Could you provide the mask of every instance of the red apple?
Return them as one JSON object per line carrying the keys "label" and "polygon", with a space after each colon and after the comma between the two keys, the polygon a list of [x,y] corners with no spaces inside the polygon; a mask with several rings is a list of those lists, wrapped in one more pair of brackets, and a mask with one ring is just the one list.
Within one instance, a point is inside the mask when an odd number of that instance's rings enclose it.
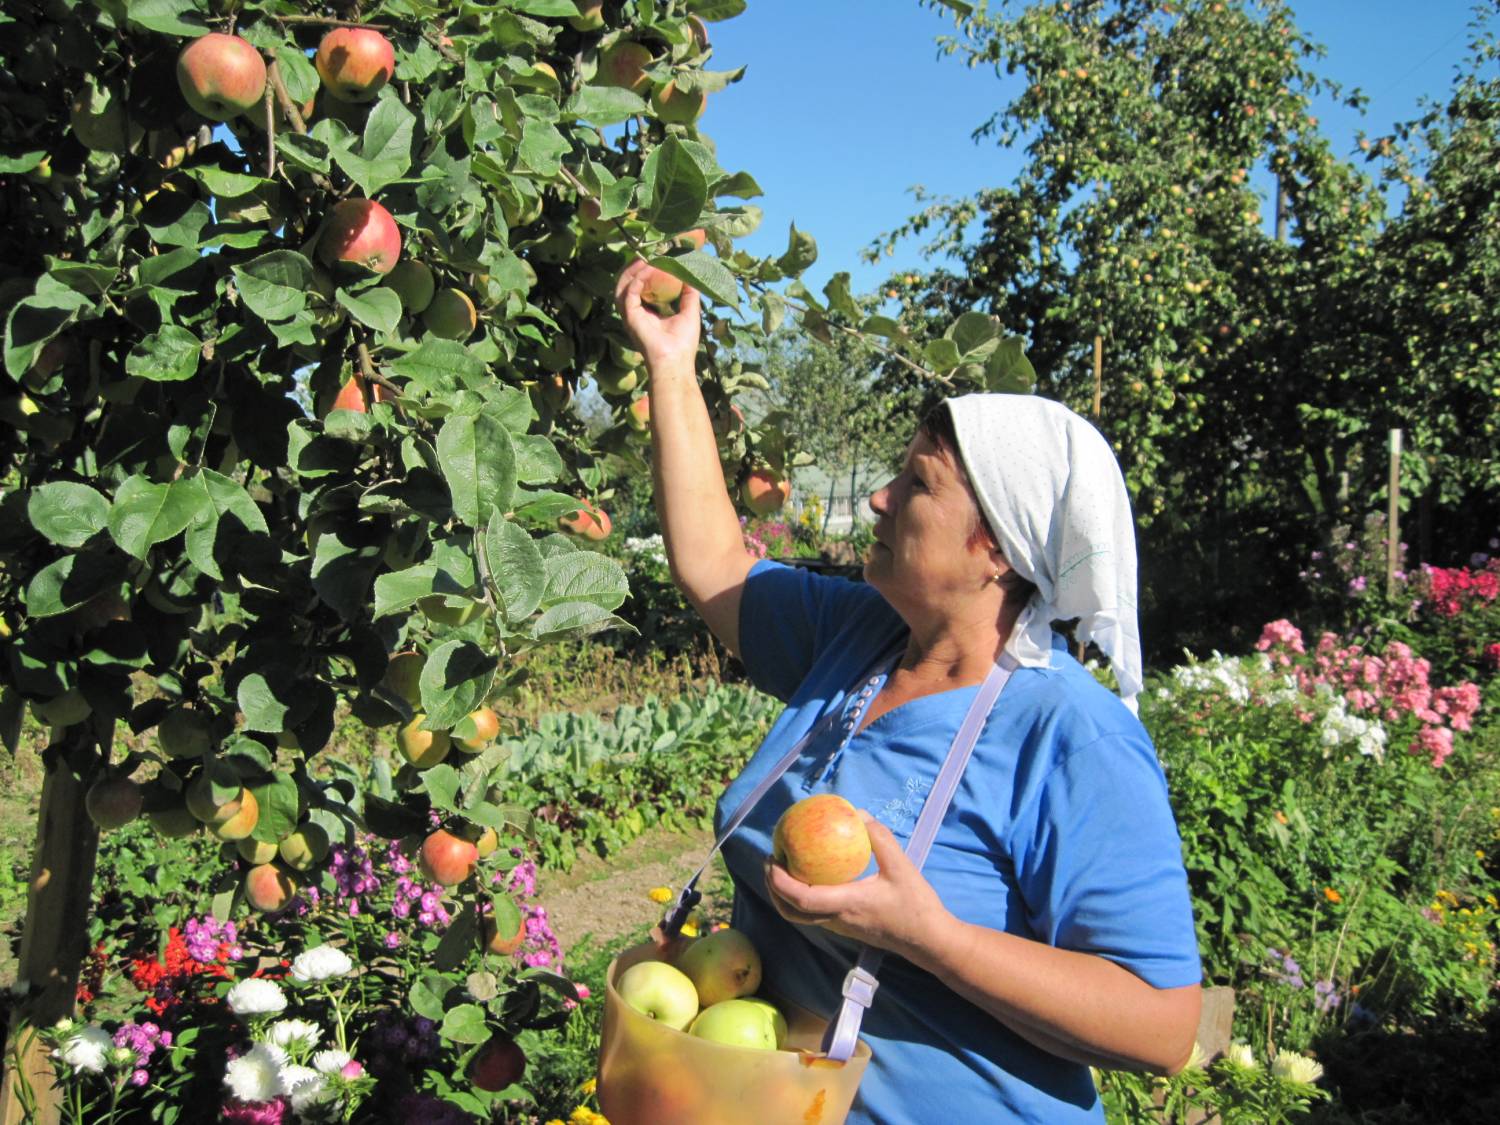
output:
{"label": "red apple", "polygon": [[444,886],[455,886],[465,881],[473,872],[479,858],[476,845],[443,829],[437,829],[425,838],[419,850],[418,866],[425,877]]}
{"label": "red apple", "polygon": [[451,733],[454,742],[460,749],[470,753],[478,753],[487,747],[499,733],[500,724],[498,715],[492,708],[485,706],[471,712],[457,724]]}
{"label": "red apple", "polygon": [[524,943],[526,935],[525,916],[506,895],[495,900],[495,912],[484,916],[483,925],[485,946],[488,951],[500,955],[510,955],[518,951]]}
{"label": "red apple", "polygon": [[783,866],[796,879],[812,885],[832,885],[850,882],[861,875],[869,864],[871,849],[868,833],[858,812],[850,802],[837,794],[823,793],[801,799],[783,813],[773,830],[773,860]]}
{"label": "red apple", "polygon": [[389,41],[378,31],[367,28],[338,27],[326,33],[320,43],[314,59],[315,66],[324,86],[332,95],[345,102],[358,104],[373,101],[381,88],[393,77],[395,66],[394,51]]}
{"label": "red apple", "polygon": [[608,48],[600,54],[596,81],[598,85],[624,88],[641,95],[649,82],[644,70],[652,62],[652,53],[649,48],[638,42],[622,40]]}
{"label": "red apple", "polygon": [[117,829],[135,819],[141,812],[144,796],[140,786],[126,777],[114,776],[101,778],[93,783],[86,794],[85,805],[88,816],[101,830]]}
{"label": "red apple", "polygon": [[333,266],[339,263],[355,264],[381,274],[389,273],[399,261],[402,245],[402,237],[398,226],[388,210],[373,200],[359,198],[342,200],[335,205],[327,220],[318,247],[318,257],[326,265]]}
{"label": "red apple", "polygon": [[580,500],[580,509],[573,515],[559,519],[559,526],[565,531],[589,539],[597,541],[607,538],[611,531],[611,522],[607,513],[586,500]]}
{"label": "red apple", "polygon": [[642,302],[652,307],[662,315],[670,315],[675,311],[674,304],[682,294],[683,282],[675,276],[652,266],[644,272],[644,283],[641,294]]}
{"label": "red apple", "polygon": [[197,112],[213,121],[226,121],[261,104],[268,75],[264,59],[252,45],[240,37],[219,33],[209,33],[188,44],[178,56],[177,79],[185,100]]}
{"label": "red apple", "polygon": [[349,410],[360,413],[367,413],[368,409],[363,378],[355,372],[343,386],[334,400],[330,412],[338,410]]}
{"label": "red apple", "polygon": [[267,913],[273,913],[284,908],[296,892],[296,885],[290,876],[273,864],[268,863],[251,868],[246,874],[244,880],[245,899],[254,909]]}
{"label": "red apple", "polygon": [[742,486],[741,495],[746,507],[758,516],[765,516],[780,509],[789,497],[791,487],[790,482],[772,469],[763,468],[754,470],[747,475]]}
{"label": "red apple", "polygon": [[524,1051],[507,1035],[495,1035],[479,1049],[469,1064],[468,1077],[474,1086],[490,1092],[498,1092],[519,1081],[525,1073],[527,1061]]}
{"label": "red apple", "polygon": [[649,430],[650,424],[650,412],[649,395],[645,394],[634,400],[628,408],[628,420],[631,428],[639,432],[645,432]]}

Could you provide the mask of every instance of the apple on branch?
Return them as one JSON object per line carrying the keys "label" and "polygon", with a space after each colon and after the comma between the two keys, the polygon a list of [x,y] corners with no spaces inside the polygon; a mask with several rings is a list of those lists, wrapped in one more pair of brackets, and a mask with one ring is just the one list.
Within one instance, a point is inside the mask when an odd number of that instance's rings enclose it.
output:
{"label": "apple on branch", "polygon": [[378,202],[361,197],[338,201],[328,216],[317,250],[319,259],[326,265],[358,265],[377,273],[386,274],[392,271],[400,258],[402,243],[400,230],[390,212]]}
{"label": "apple on branch", "polygon": [[237,36],[220,33],[208,33],[187,45],[179,55],[176,68],[178,83],[185,100],[199,114],[213,121],[226,121],[261,104],[267,80],[267,68],[261,55],[249,42]]}
{"label": "apple on branch", "polygon": [[395,58],[392,45],[380,32],[370,28],[338,27],[324,34],[313,62],[325,89],[342,102],[358,104],[372,102],[394,74]]}
{"label": "apple on branch", "polygon": [[780,509],[789,497],[791,488],[790,481],[774,470],[767,468],[758,468],[747,474],[741,489],[742,501],[757,516],[766,516]]}
{"label": "apple on branch", "polygon": [[465,881],[473,873],[479,857],[475,844],[441,828],[435,830],[424,839],[419,849],[418,866],[424,876],[444,886],[455,886]]}
{"label": "apple on branch", "polygon": [[563,531],[591,540],[601,541],[609,536],[612,529],[611,520],[606,512],[586,500],[579,500],[579,511],[571,515],[559,519],[559,524]]}
{"label": "apple on branch", "polygon": [[496,1034],[482,1046],[470,1062],[467,1073],[472,1085],[489,1092],[498,1092],[520,1081],[526,1071],[527,1059],[523,1051],[509,1035]]}

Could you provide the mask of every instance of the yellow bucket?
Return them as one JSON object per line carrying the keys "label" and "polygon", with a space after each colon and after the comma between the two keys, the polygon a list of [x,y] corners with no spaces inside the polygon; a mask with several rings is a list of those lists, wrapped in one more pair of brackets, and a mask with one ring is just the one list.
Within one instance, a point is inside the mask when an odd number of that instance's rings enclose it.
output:
{"label": "yellow bucket", "polygon": [[699,1038],[661,1024],[627,1005],[615,990],[618,976],[635,963],[660,958],[649,941],[620,954],[608,967],[597,1089],[600,1109],[612,1125],[839,1125],[844,1122],[872,1051],[861,1039],[846,1064],[821,1057],[821,1042],[826,1022],[805,1010],[772,997],[788,1021],[788,1050],[767,1051],[726,1045]]}

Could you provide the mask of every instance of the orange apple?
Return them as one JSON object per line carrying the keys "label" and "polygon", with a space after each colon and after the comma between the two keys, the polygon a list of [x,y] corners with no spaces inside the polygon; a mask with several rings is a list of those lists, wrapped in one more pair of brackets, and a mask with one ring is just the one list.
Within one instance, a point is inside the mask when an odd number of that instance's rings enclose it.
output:
{"label": "orange apple", "polygon": [[418,866],[425,877],[444,886],[455,886],[465,881],[473,872],[479,858],[476,845],[443,829],[437,829],[428,835],[421,844],[418,855]]}
{"label": "orange apple", "polygon": [[381,274],[389,273],[399,261],[402,245],[400,230],[390,212],[378,202],[362,198],[340,200],[334,207],[327,221],[317,249],[319,259],[326,265],[353,264]]}
{"label": "orange apple", "polygon": [[772,469],[760,468],[753,471],[747,475],[742,486],[741,495],[746,507],[758,516],[765,516],[780,509],[789,497],[791,486],[788,480]]}
{"label": "orange apple", "polygon": [[273,864],[268,863],[253,867],[246,874],[244,880],[245,899],[254,909],[267,913],[273,913],[284,908],[296,892],[297,886],[290,876]]}
{"label": "orange apple", "polygon": [[419,770],[439,764],[448,756],[451,744],[448,731],[422,730],[420,726],[426,716],[418,712],[411,721],[400,729],[397,735],[397,747],[403,758]]}
{"label": "orange apple", "polygon": [[675,303],[681,295],[683,288],[683,282],[673,275],[652,266],[644,272],[644,282],[641,294],[641,299],[643,303],[653,308],[662,315],[671,315],[675,310]]}
{"label": "orange apple", "polygon": [[870,862],[871,848],[867,830],[855,807],[844,797],[824,792],[800,800],[782,814],[773,831],[773,860],[784,867],[796,879],[812,885],[832,885],[850,882],[862,874]]}
{"label": "orange apple", "polygon": [[668,81],[656,90],[651,100],[652,107],[659,119],[668,124],[691,124],[699,118],[706,106],[707,94],[702,91],[688,93],[679,89],[674,81]]}
{"label": "orange apple", "polygon": [[483,706],[469,713],[454,729],[451,733],[453,741],[458,748],[469,753],[478,753],[486,748],[499,733],[499,716],[491,707]]}
{"label": "orange apple", "polygon": [[588,539],[598,541],[605,539],[611,532],[611,522],[607,513],[586,500],[579,500],[580,508],[575,514],[559,519],[559,525],[564,531]]}
{"label": "orange apple", "polygon": [[650,412],[649,395],[642,395],[631,403],[628,409],[628,421],[631,428],[639,432],[647,432],[650,427]]}
{"label": "orange apple", "polygon": [[314,64],[324,86],[330,94],[345,102],[357,104],[373,101],[383,86],[393,77],[395,66],[394,51],[389,41],[378,31],[368,28],[337,27],[327,32],[322,39],[315,55]]}

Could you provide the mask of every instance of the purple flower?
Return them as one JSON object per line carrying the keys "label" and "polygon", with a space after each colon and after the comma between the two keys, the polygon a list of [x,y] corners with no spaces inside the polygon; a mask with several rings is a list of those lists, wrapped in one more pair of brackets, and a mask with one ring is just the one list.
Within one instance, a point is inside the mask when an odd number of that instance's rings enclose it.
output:
{"label": "purple flower", "polygon": [[266,1102],[246,1103],[235,1100],[228,1101],[221,1108],[220,1121],[240,1125],[282,1125],[287,1119],[288,1101],[284,1098],[277,1098]]}
{"label": "purple flower", "polygon": [[400,934],[394,931],[390,931],[384,936],[383,943],[387,949],[393,950],[399,947],[401,943],[401,938]]}

